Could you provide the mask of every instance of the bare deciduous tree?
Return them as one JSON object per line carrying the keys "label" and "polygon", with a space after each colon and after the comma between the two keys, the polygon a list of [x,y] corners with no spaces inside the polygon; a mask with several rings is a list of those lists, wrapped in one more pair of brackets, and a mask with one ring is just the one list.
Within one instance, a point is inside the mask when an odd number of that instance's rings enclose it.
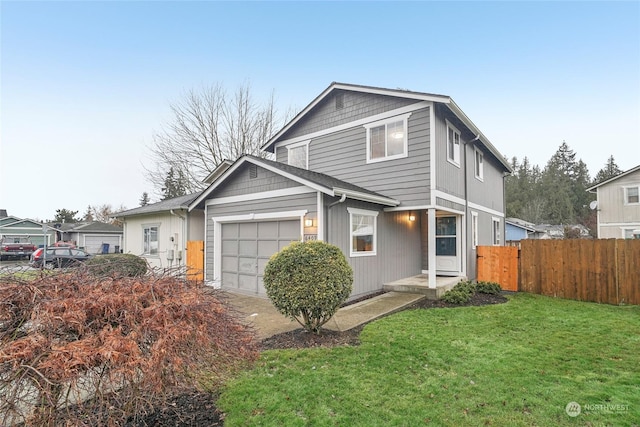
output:
{"label": "bare deciduous tree", "polygon": [[173,117],[161,130],[153,135],[153,143],[150,149],[151,161],[149,167],[145,166],[147,178],[157,195],[162,196],[162,187],[168,172],[172,169],[186,178],[186,192],[194,192],[205,188],[203,181],[223,160],[234,160],[244,154],[266,156],[259,149],[279,128],[286,117],[278,118],[276,112],[273,92],[263,105],[253,99],[250,86],[246,84],[242,85],[230,96],[220,84],[204,87],[198,91],[192,89],[186,93],[181,101],[170,105]]}

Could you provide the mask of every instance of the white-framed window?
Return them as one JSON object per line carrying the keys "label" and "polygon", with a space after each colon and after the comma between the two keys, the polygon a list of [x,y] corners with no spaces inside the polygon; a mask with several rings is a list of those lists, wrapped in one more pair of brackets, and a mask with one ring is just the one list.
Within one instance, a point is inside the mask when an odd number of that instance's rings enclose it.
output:
{"label": "white-framed window", "polygon": [[156,225],[147,225],[143,227],[143,255],[157,255],[159,246],[158,242],[158,231],[159,227]]}
{"label": "white-framed window", "polygon": [[474,160],[475,170],[475,177],[481,181],[483,181],[483,163],[484,165],[483,157],[483,153],[477,148],[474,149],[475,155],[474,154],[475,162]]}
{"label": "white-framed window", "polygon": [[408,155],[408,122],[409,114],[411,113],[364,125],[366,132],[366,147],[367,163],[370,163],[407,157]]}
{"label": "white-framed window", "polygon": [[478,245],[478,214],[479,213],[471,211],[471,221],[472,243],[472,249],[475,249]]}
{"label": "white-framed window", "polygon": [[350,254],[351,257],[364,256],[372,256],[376,255],[377,225],[377,220],[378,212],[353,208],[347,208],[350,215],[350,241],[351,239]]}
{"label": "white-framed window", "polygon": [[459,167],[460,165],[460,145],[461,141],[460,136],[460,131],[447,121],[447,160],[451,163]]}
{"label": "white-framed window", "polygon": [[494,217],[492,217],[492,241],[493,245],[498,246],[501,244],[501,223],[500,218]]}
{"label": "white-framed window", "polygon": [[624,187],[624,205],[631,205],[640,204],[640,186],[630,186],[628,187]]}
{"label": "white-framed window", "polygon": [[306,141],[298,143],[289,145],[286,147],[288,152],[288,163],[289,165],[305,169],[308,169],[308,157],[309,141]]}

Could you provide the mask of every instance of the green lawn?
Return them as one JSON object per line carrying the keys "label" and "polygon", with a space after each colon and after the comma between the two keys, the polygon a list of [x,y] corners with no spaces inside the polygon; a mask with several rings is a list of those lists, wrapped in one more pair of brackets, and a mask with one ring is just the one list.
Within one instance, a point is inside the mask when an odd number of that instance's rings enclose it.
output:
{"label": "green lawn", "polygon": [[[640,425],[640,306],[621,307],[578,302],[517,293],[508,303],[493,306],[403,311],[367,325],[361,333],[361,346],[327,349],[265,351],[256,367],[228,385],[217,404],[226,413],[225,426],[421,426],[564,426],[625,426]],[[564,409],[570,401],[581,404],[581,414],[571,418]]]}

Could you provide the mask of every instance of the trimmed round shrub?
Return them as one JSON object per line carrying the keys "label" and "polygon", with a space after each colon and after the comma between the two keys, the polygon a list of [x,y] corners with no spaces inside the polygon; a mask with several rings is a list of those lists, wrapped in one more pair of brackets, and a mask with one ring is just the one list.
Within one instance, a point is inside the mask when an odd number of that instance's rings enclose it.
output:
{"label": "trimmed round shrub", "polygon": [[345,302],[352,290],[353,272],[344,255],[338,247],[322,241],[294,242],[271,257],[264,270],[264,285],[268,296],[278,311],[286,316],[296,320],[307,331],[319,334],[321,328],[335,313],[341,304]]}
{"label": "trimmed round shrub", "polygon": [[132,254],[106,254],[96,256],[91,258],[85,262],[89,272],[97,276],[122,277],[139,277],[146,274],[148,266],[145,259]]}

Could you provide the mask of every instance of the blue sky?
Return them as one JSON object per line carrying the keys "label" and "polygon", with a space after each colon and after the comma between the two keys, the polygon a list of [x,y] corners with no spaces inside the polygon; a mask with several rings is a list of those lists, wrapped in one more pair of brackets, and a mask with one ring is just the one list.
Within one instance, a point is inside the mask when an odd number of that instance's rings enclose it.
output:
{"label": "blue sky", "polygon": [[[147,161],[153,133],[171,118],[169,104],[178,101],[186,90],[217,83],[231,90],[248,81],[256,99],[265,99],[274,91],[279,110],[301,109],[334,81],[450,95],[504,156],[526,157],[542,168],[564,139],[584,162],[593,177],[611,154],[624,171],[640,163],[640,1],[619,2],[162,2],[158,1],[100,2],[26,2],[0,1],[0,206],[15,216],[51,220],[59,208],[86,211],[87,205],[137,206],[143,191],[153,192],[141,166]],[[51,176],[54,171],[67,172],[60,176]]]}

